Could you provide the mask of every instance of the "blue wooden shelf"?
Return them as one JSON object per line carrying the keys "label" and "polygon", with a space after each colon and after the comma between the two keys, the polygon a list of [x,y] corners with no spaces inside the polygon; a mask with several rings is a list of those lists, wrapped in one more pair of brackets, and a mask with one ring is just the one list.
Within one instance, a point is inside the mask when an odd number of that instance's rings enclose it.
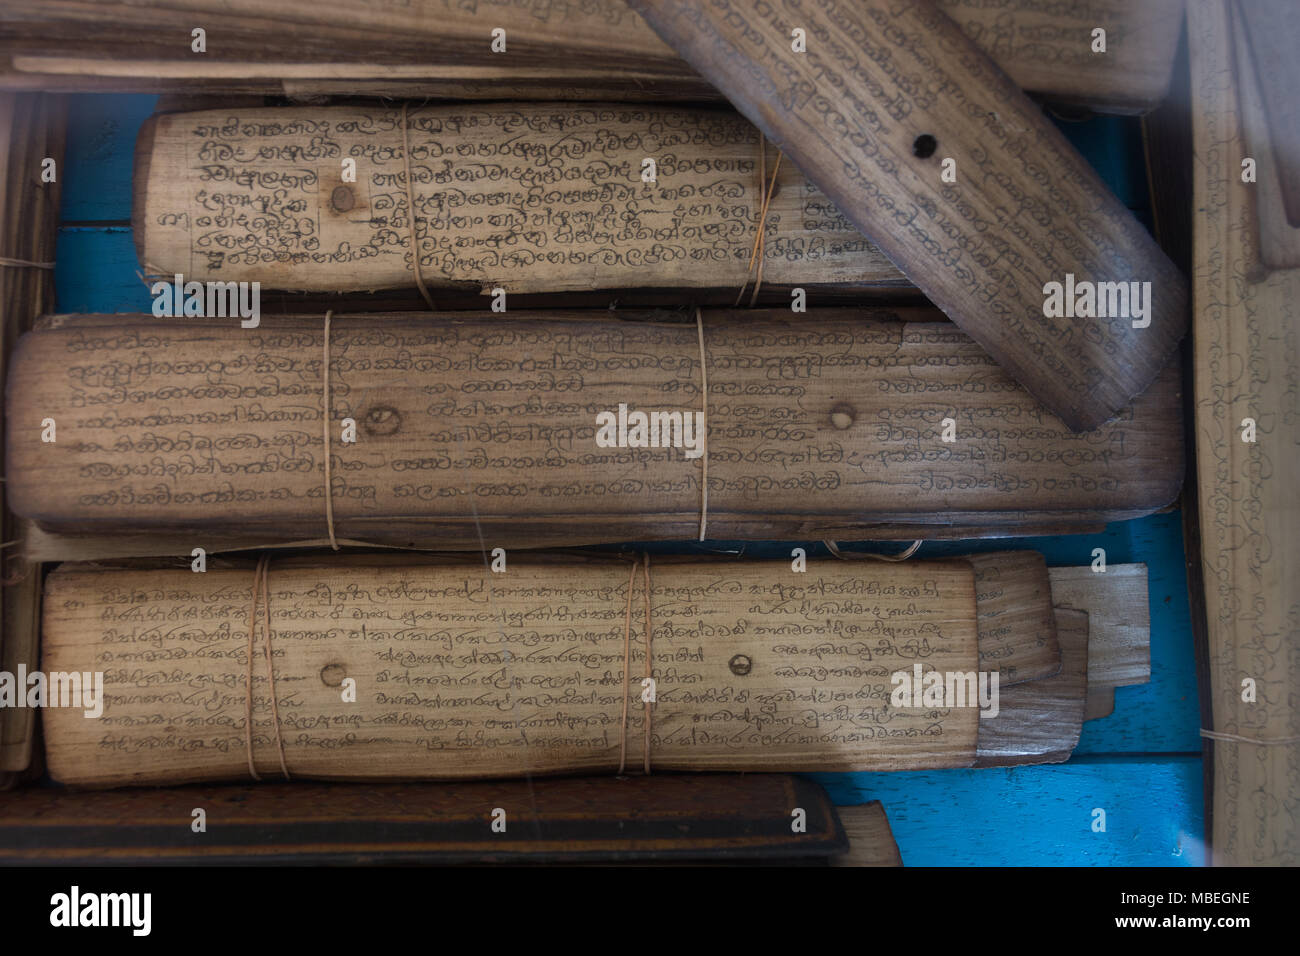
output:
{"label": "blue wooden shelf", "polygon": [[[1116,689],[1114,714],[1085,724],[1078,750],[1068,763],[1057,766],[880,774],[816,774],[838,804],[882,799],[907,865],[1204,865],[1205,857],[1198,705],[1180,515],[1176,511],[1109,526],[1100,534],[986,541],[927,543],[920,554],[927,557],[1010,548],[1033,548],[1044,553],[1050,566],[1089,564],[1093,547],[1106,548],[1108,564],[1143,562],[1149,567],[1152,674],[1150,684]],[[60,312],[150,311],[152,299],[140,277],[130,226],[132,168],[135,134],[156,103],[156,96],[85,95],[72,97],[56,274]],[[1140,220],[1150,222],[1139,125],[1129,118],[1099,117],[1060,126]],[[795,545],[817,554],[819,542],[712,542],[643,545],[659,553],[738,550],[755,557],[786,557]],[[1106,810],[1107,831],[1092,832],[1094,808]]]}

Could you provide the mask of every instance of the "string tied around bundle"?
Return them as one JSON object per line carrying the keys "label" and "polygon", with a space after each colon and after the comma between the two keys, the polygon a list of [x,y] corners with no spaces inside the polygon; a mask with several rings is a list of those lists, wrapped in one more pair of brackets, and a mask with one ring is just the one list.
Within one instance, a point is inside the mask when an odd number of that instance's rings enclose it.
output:
{"label": "string tied around bundle", "polygon": [[[757,273],[749,303],[750,308],[755,305],[762,281],[765,256],[765,225],[767,220],[770,204],[774,194],[783,155],[779,149],[770,179],[768,181],[765,144],[766,138],[760,129],[759,135],[760,170],[759,193],[761,200],[758,218],[757,230],[748,263],[745,277],[734,304],[737,308],[741,303],[751,275],[757,265]],[[764,181],[768,184],[764,190]]]}
{"label": "string tied around bundle", "polygon": [[841,552],[835,541],[824,539],[822,543],[832,555],[841,560],[875,560],[887,562],[900,562],[905,561],[915,555],[924,543],[924,539],[917,539],[904,551],[895,555],[879,554],[867,552]]}
{"label": "string tied around bundle", "polygon": [[[653,662],[652,639],[650,557],[648,553],[632,563],[628,583],[625,619],[623,680],[623,701],[620,736],[620,756],[617,774],[621,775],[625,772],[627,760],[627,740],[629,705],[629,679],[631,667],[631,620],[638,566],[642,569],[645,606],[645,651],[644,678],[650,681],[653,689]],[[654,696],[653,691],[648,699],[644,698],[643,741],[643,772],[648,776],[651,772],[651,760],[650,755]]]}
{"label": "string tied around bundle", "polygon": [[323,335],[322,401],[324,494],[325,512],[329,544],[334,551],[340,550],[335,533],[333,509],[331,413],[332,403],[330,383],[330,350],[332,309],[325,313]]}
{"label": "string tied around bundle", "polygon": [[287,769],[275,687],[275,676],[272,651],[272,633],[270,609],[269,574],[270,555],[264,555],[259,558],[253,577],[247,652],[246,692],[245,709],[246,751],[248,770],[253,780],[258,781],[262,779],[255,769],[253,735],[253,689],[255,637],[259,599],[263,610],[263,637],[273,724],[279,762],[282,775],[285,780],[291,779]]}
{"label": "string tied around bundle", "polygon": [[1210,730],[1202,728],[1199,733],[1201,737],[1218,741],[1250,744],[1258,746],[1282,746],[1300,743],[1300,736],[1295,736],[1276,738],[1256,738],[1235,734]]}
{"label": "string tied around bundle", "polygon": [[55,267],[55,262],[50,261],[44,262],[12,258],[0,256],[0,266],[12,268],[32,268],[48,270],[53,270]]}
{"label": "string tied around bundle", "polygon": [[416,212],[410,154],[408,126],[408,104],[403,102],[401,119],[405,188],[408,206],[408,222],[409,240],[414,276],[420,292],[431,311],[437,311],[434,301],[424,281],[420,259],[420,253],[415,220]]}
{"label": "string tied around bundle", "polygon": [[701,398],[702,418],[699,436],[701,444],[701,497],[698,541],[706,540],[708,512],[708,463],[709,459],[708,442],[708,380],[707,371],[708,363],[704,335],[704,330],[701,310],[697,306],[696,311],[697,332],[701,373]]}

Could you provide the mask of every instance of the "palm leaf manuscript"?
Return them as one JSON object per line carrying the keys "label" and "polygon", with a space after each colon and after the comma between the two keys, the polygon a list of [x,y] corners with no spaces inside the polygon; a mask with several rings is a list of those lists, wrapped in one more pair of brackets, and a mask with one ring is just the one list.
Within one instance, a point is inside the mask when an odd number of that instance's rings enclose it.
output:
{"label": "palm leaf manuscript", "polygon": [[[757,129],[730,111],[582,103],[555,105],[505,103],[417,107],[406,118],[409,158],[404,144],[402,110],[351,107],[269,108],[163,114],[146,121],[137,144],[134,222],[137,250],[146,272],[169,279],[258,281],[266,288],[317,291],[371,290],[415,285],[407,179],[411,179],[421,276],[429,288],[470,285],[514,294],[633,287],[723,287],[741,289],[761,219],[764,224],[763,282],[789,286],[911,286],[895,268],[792,164],[782,163],[766,217],[760,215],[772,174],[764,175]],[[776,168],[777,151],[767,146],[767,170]],[[351,182],[343,167],[355,163]]]}
{"label": "palm leaf manuscript", "polygon": [[[1020,526],[1038,521],[1111,520],[1148,513],[1175,498],[1182,478],[1178,369],[1172,367],[1117,420],[1092,432],[1072,433],[1003,373],[953,325],[888,321],[869,310],[845,310],[798,322],[760,311],[703,313],[709,415],[704,418],[699,330],[693,325],[591,318],[591,313],[553,313],[511,320],[406,314],[333,318],[329,344],[329,504],[337,537],[389,545],[460,549],[666,538],[844,538],[874,524]],[[59,531],[125,533],[190,530],[201,547],[204,533],[262,535],[278,541],[323,538],[328,529],[323,421],[324,322],[315,316],[264,320],[258,329],[240,329],[238,323],[115,315],[59,318],[21,340],[10,375],[7,483],[14,512]],[[659,437],[611,421],[633,413],[663,415]],[[57,422],[56,441],[46,441],[48,419]]]}
{"label": "palm leaf manuscript", "polygon": [[[919,665],[942,674],[977,671],[975,576],[969,566],[940,561],[870,567],[823,561],[798,574],[785,562],[665,562],[646,569],[621,560],[512,561],[505,573],[492,573],[476,561],[379,557],[348,560],[305,558],[272,562],[266,576],[269,598],[255,611],[251,568],[104,570],[64,564],[46,582],[43,665],[50,672],[103,671],[103,712],[97,719],[76,708],[50,707],[43,712],[50,773],[62,783],[99,786],[247,778],[251,761],[260,776],[280,776],[279,747],[291,776],[326,779],[463,778],[584,771],[603,772],[642,768],[648,739],[650,769],[838,771],[967,766],[975,759],[979,706],[923,706],[919,686],[912,706],[893,707],[891,674]],[[247,746],[245,712],[252,707],[252,747]],[[645,703],[646,674],[653,674],[652,703]]]}
{"label": "palm leaf manuscript", "polygon": [[[1069,426],[1085,430],[1109,419],[1149,385],[1170,358],[1187,325],[1187,282],[1139,223],[1034,105],[929,1],[858,0],[851,4],[804,4],[791,9],[761,0],[719,0],[703,5],[677,0],[629,0],[660,34],[780,147],[807,177],[936,304]],[[803,51],[788,39],[797,27],[812,40]],[[1101,288],[1108,288],[1104,309],[1087,303]],[[926,83],[900,84],[899,75],[927,77]]]}

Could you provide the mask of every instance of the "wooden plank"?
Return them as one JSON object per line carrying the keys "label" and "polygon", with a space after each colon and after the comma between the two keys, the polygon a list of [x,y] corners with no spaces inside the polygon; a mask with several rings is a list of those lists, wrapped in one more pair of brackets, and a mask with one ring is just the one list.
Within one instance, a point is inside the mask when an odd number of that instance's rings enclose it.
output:
{"label": "wooden plank", "polygon": [[[1186,331],[1187,284],[1150,237],[1031,103],[931,3],[865,0],[851,7],[804,6],[795,21],[763,0],[721,0],[703,7],[680,0],[631,0],[659,33],[778,145],[857,227],[1013,376],[1074,429],[1090,428],[1108,419],[1155,378]],[[1053,281],[1058,295],[1076,280],[1091,283],[1148,283],[1150,314],[1139,320],[1123,309],[1107,310],[1110,317],[1083,322],[1054,313],[1045,298]],[[913,69],[930,77],[932,92],[910,95],[899,88],[897,73]],[[791,28],[802,24],[810,39],[806,53],[792,51]],[[958,183],[946,185],[940,177],[943,159],[955,158]],[[1042,232],[1029,229],[1021,219],[1027,209],[1041,209]]]}
{"label": "wooden plank", "polygon": [[[0,865],[58,864],[63,866],[430,864],[590,864],[709,861],[862,861],[855,865],[901,865],[882,810],[872,804],[851,815],[850,844],[823,789],[806,779],[776,774],[655,775],[648,777],[592,777],[436,784],[310,783],[131,789],[91,793],[37,787],[0,799]],[[793,834],[790,822],[794,808],[805,810],[806,832]],[[194,808],[204,809],[206,832],[193,833]],[[495,808],[506,811],[504,833],[491,829]]]}
{"label": "wooden plank", "polygon": [[[1300,861],[1300,828],[1287,803],[1300,788],[1297,754],[1300,714],[1294,690],[1300,683],[1300,619],[1296,615],[1295,582],[1300,579],[1300,501],[1295,476],[1300,473],[1300,415],[1296,414],[1295,302],[1300,295],[1300,271],[1260,269],[1257,184],[1242,183],[1242,161],[1247,154],[1242,128],[1240,67],[1234,63],[1234,31],[1228,7],[1221,1],[1193,0],[1188,6],[1193,98],[1194,186],[1196,443],[1211,681],[1213,731],[1247,739],[1214,741],[1213,851],[1215,863],[1233,865],[1294,865]],[[1256,441],[1243,441],[1245,418],[1257,421]],[[1255,681],[1256,697],[1244,693],[1246,680]]]}
{"label": "wooden plank", "polygon": [[[700,484],[708,458],[707,531],[717,538],[853,538],[878,526],[1015,526],[1119,519],[1159,508],[1175,496],[1182,476],[1176,367],[1119,420],[1094,433],[1072,434],[1001,373],[981,350],[953,326],[871,320],[870,309],[819,315],[816,323],[750,310],[703,313],[710,396],[708,455],[681,448],[598,447],[596,414],[625,404],[693,416],[701,406],[699,331],[691,326],[572,312],[496,317],[410,314],[333,318],[330,334],[331,494],[335,534],[347,543],[463,549],[699,537],[703,504]],[[213,322],[116,315],[60,318],[24,339],[8,401],[13,421],[59,421],[59,442],[41,442],[39,427],[10,444],[7,474],[15,512],[51,528],[86,533],[192,532],[284,542],[322,539],[327,531],[322,430],[324,324],[318,317],[264,318],[256,331]],[[347,417],[358,423],[356,443],[345,444],[332,435]],[[955,442],[942,441],[943,419],[955,421]],[[193,369],[207,367],[207,381],[196,387]],[[212,450],[192,460],[194,441]],[[128,372],[148,352],[147,370]],[[119,371],[136,383],[120,390]],[[230,405],[214,412],[214,394]]]}
{"label": "wooden plank", "polygon": [[[1081,0],[1067,4],[1045,5],[1035,0],[1000,0],[996,4],[978,0],[938,0],[937,4],[975,44],[1000,65],[1021,88],[1041,93],[1052,99],[1121,112],[1150,110],[1166,96],[1183,14],[1182,0]],[[1093,31],[1099,27],[1106,31],[1106,53],[1093,52]]]}
{"label": "wooden plank", "polygon": [[[1075,755],[1192,753],[1200,751],[1200,722],[1196,671],[1188,637],[1192,630],[1183,544],[1182,513],[1174,511],[1109,525],[1102,533],[1061,537],[1034,537],[1012,541],[925,541],[918,556],[932,558],[1011,548],[1036,550],[1043,553],[1050,567],[1089,565],[1096,548],[1105,550],[1109,564],[1143,563],[1148,566],[1148,602],[1151,626],[1150,637],[1151,678],[1147,683],[1125,686],[1117,690],[1117,708],[1110,717],[1085,723]],[[778,556],[750,543],[744,553]],[[853,546],[840,541],[841,548]]]}
{"label": "wooden plank", "polygon": [[1058,607],[1084,611],[1089,615],[1090,639],[1088,661],[1088,682],[1120,687],[1150,681],[1150,616],[1148,598],[1148,578],[1146,565],[1108,565],[1104,573],[1094,572],[1090,566],[1050,569],[1053,602]]}
{"label": "wooden plank", "polygon": [[[1206,862],[1199,757],[1151,754],[1141,756],[1099,756],[1058,765],[875,774],[815,775],[839,806],[878,799],[889,808],[890,826],[907,867],[947,867],[1005,865],[1036,866],[1204,866]],[[1093,831],[1096,808],[1106,811],[1106,831]],[[1007,826],[1016,832],[1014,846],[1007,846]]]}

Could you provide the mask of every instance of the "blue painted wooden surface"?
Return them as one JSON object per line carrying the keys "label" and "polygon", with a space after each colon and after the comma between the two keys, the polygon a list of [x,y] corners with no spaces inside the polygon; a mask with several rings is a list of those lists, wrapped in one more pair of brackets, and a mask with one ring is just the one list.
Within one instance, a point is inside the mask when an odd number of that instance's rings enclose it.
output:
{"label": "blue painted wooden surface", "polygon": [[[815,774],[838,805],[881,799],[906,866],[1025,865],[1068,866],[1205,866],[1200,756],[1144,756],[1076,757],[1064,765],[881,774]],[[1105,811],[1105,832],[1092,831],[1096,808]]]}
{"label": "blue painted wooden surface", "polygon": [[[817,774],[840,804],[876,799],[884,801],[905,862],[910,865],[1202,865],[1204,824],[1197,695],[1179,513],[1175,512],[1112,525],[1096,535],[925,544],[920,557],[1012,548],[1042,550],[1051,566],[1090,564],[1093,547],[1105,548],[1109,564],[1141,562],[1149,567],[1152,680],[1147,686],[1117,688],[1113,715],[1086,723],[1076,755],[1066,764],[1057,766],[880,774]],[[59,311],[150,311],[151,299],[140,278],[129,226],[134,139],[140,123],[154,107],[153,96],[73,96],[56,277]],[[1138,127],[1135,120],[1106,117],[1059,125],[1128,207],[1148,222],[1148,200]],[[826,554],[819,542],[710,542],[640,545],[658,553],[738,551],[752,557],[788,557],[793,546],[805,547],[811,557]],[[1092,832],[1093,808],[1107,811],[1107,832]]]}
{"label": "blue painted wooden surface", "polygon": [[69,124],[62,190],[62,218],[64,222],[116,222],[127,225],[131,217],[131,187],[135,140],[140,125],[153,111],[158,98],[153,95],[125,95],[103,96],[86,95],[70,97]]}

